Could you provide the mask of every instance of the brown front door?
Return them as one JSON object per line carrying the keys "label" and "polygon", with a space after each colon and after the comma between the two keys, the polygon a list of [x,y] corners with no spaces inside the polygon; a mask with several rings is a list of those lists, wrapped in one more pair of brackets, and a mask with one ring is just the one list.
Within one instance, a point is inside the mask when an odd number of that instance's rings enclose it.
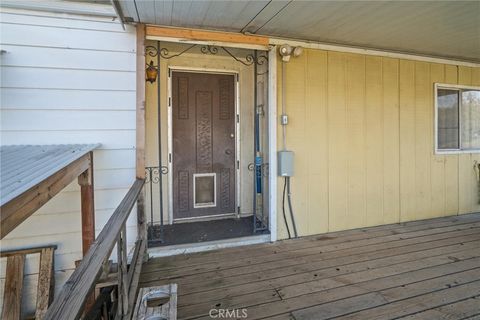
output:
{"label": "brown front door", "polygon": [[173,72],[172,79],[172,122],[173,144],[173,219],[193,218],[234,213],[235,209],[235,95],[234,86],[235,80],[234,75],[203,73]]}

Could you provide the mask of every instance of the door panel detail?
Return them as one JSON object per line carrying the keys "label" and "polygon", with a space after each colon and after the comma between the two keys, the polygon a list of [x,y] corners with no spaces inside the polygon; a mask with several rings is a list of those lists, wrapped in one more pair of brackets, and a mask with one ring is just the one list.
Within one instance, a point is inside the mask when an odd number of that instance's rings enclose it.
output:
{"label": "door panel detail", "polygon": [[219,82],[219,88],[220,92],[219,97],[219,109],[220,107],[219,115],[219,119],[222,120],[229,120],[230,118],[232,108],[230,104],[231,104],[233,100],[231,96],[231,94],[233,91],[233,84],[227,79],[220,79]]}
{"label": "door panel detail", "polygon": [[189,118],[188,105],[188,78],[184,77],[179,77],[178,82],[178,102],[179,100],[178,107],[178,118],[181,119],[187,119]]}
{"label": "door panel detail", "polygon": [[197,158],[196,167],[199,172],[212,172],[212,92],[198,91],[196,94],[196,127],[197,131],[196,134],[197,138],[196,149],[196,154]]}
{"label": "door panel detail", "polygon": [[230,202],[230,169],[222,169],[221,172],[221,204],[222,208],[227,209],[228,209]]}
{"label": "door panel detail", "polygon": [[189,175],[188,171],[179,171],[178,174],[178,186],[179,192],[178,190],[179,198],[178,196],[179,202],[179,210],[182,211],[188,211],[189,208],[188,204],[189,196],[189,181],[188,177]]}

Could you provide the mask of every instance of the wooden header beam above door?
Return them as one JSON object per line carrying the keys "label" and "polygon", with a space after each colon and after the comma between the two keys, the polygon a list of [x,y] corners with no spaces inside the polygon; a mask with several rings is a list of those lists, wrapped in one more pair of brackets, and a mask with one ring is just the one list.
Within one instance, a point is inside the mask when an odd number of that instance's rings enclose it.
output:
{"label": "wooden header beam above door", "polygon": [[262,36],[245,35],[237,33],[210,31],[195,29],[171,28],[148,25],[146,27],[146,37],[176,38],[177,38],[195,41],[206,41],[230,43],[261,46],[268,49],[269,43],[269,38]]}

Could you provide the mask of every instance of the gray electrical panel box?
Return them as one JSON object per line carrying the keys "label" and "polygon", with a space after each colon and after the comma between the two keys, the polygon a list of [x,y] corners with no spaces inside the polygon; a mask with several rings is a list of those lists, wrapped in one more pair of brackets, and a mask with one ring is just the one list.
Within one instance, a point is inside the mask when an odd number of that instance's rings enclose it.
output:
{"label": "gray electrical panel box", "polygon": [[278,154],[278,175],[281,176],[288,177],[292,177],[294,174],[294,152],[285,150],[283,151],[279,151]]}

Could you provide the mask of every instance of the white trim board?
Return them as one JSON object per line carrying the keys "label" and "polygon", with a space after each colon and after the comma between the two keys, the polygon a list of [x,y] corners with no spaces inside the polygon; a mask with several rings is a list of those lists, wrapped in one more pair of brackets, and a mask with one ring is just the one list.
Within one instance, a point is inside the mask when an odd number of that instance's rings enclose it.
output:
{"label": "white trim board", "polygon": [[269,57],[268,76],[268,134],[269,175],[269,219],[270,241],[275,242],[277,239],[277,161],[277,84],[277,47],[273,45],[268,53]]}
{"label": "white trim board", "polygon": [[148,251],[147,251],[149,258],[163,257],[202,252],[215,250],[220,249],[236,247],[270,242],[270,235],[266,234],[267,235],[262,235],[252,236],[222,240],[213,241],[201,243],[187,244],[176,245],[161,247],[148,248]]}

